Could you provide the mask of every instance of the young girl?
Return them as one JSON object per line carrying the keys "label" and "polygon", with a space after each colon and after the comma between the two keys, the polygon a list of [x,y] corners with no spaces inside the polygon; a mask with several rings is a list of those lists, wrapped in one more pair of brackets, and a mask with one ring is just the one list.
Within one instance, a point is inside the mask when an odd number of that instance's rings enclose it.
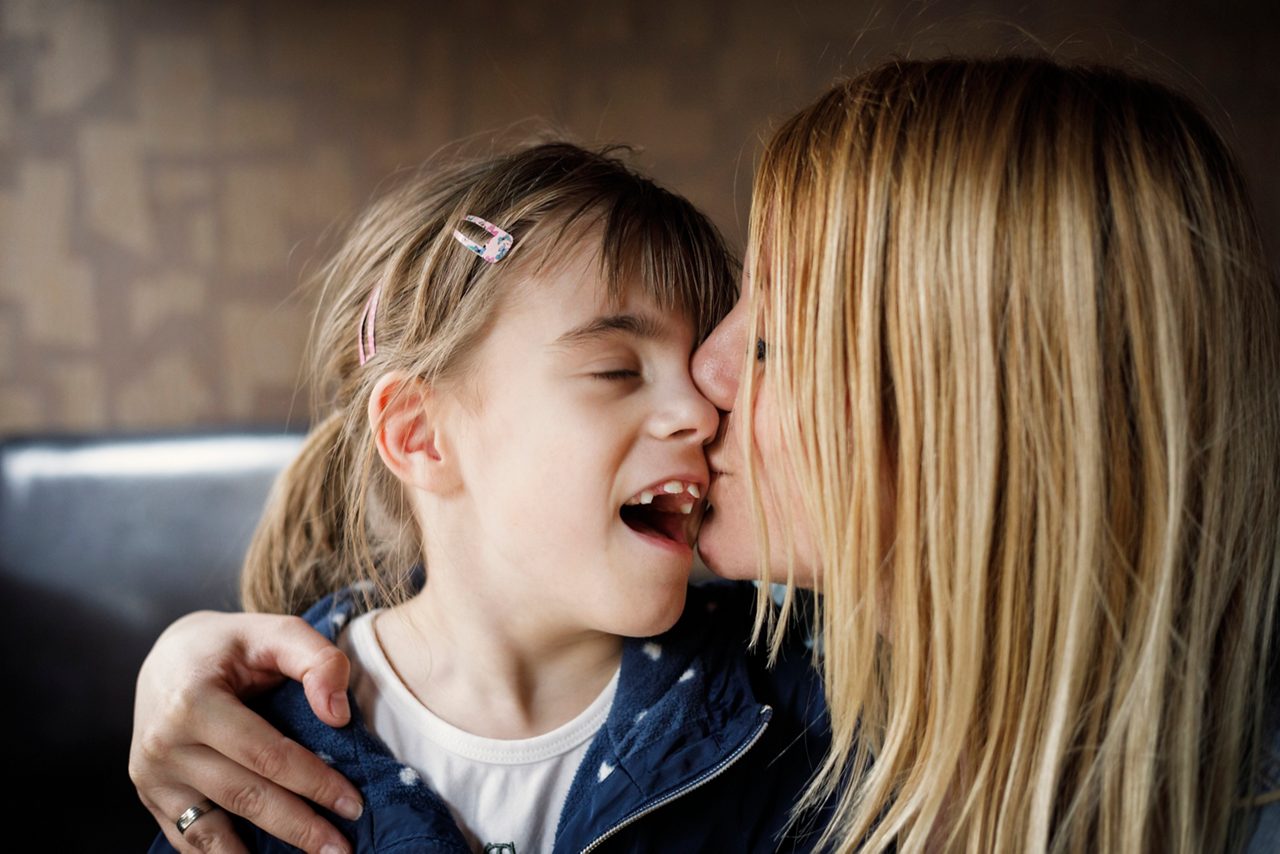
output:
{"label": "young girl", "polygon": [[[821,707],[805,654],[769,673],[744,654],[748,592],[688,589],[693,533],[709,478],[702,447],[715,436],[719,418],[688,375],[692,348],[727,310],[736,290],[731,262],[715,229],[690,204],[631,172],[613,157],[552,143],[412,182],[370,210],[325,272],[315,376],[327,405],[295,463],[282,476],[246,559],[242,594],[250,609],[296,613],[312,602],[305,619],[343,647],[352,661],[353,725],[334,731],[313,718],[300,687],[288,685],[268,697],[261,712],[288,735],[317,752],[361,788],[366,808],[355,823],[334,818],[360,850],[580,851],[606,843],[632,850],[760,850],[804,843],[778,836],[824,744],[807,712]],[[285,846],[254,829],[245,828],[261,851]],[[200,817],[198,809],[175,829],[181,834]]]}

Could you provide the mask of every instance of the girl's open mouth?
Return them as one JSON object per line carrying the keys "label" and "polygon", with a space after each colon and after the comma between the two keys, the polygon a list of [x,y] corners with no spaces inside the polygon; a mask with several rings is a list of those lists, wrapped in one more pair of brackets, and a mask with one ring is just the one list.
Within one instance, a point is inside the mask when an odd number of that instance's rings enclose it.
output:
{"label": "girl's open mouth", "polygon": [[672,480],[643,491],[627,501],[620,509],[620,516],[625,524],[637,533],[660,538],[685,547],[691,546],[693,539],[694,521],[692,517],[700,502],[701,488],[696,484]]}
{"label": "girl's open mouth", "polygon": [[686,529],[689,517],[678,510],[663,509],[655,504],[646,505],[624,506],[619,514],[626,525],[639,533],[657,535],[683,545],[689,545]]}

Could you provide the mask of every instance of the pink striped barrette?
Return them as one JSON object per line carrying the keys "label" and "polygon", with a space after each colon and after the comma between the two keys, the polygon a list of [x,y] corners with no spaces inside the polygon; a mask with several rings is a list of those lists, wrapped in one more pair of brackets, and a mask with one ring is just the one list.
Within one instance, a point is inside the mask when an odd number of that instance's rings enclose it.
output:
{"label": "pink striped barrette", "polygon": [[514,243],[514,239],[510,233],[477,216],[467,214],[465,221],[475,224],[491,235],[489,239],[483,246],[470,239],[457,229],[453,231],[454,238],[466,248],[481,257],[481,259],[491,264],[501,261],[507,254]]}
{"label": "pink striped barrette", "polygon": [[381,285],[377,285],[373,290],[366,304],[360,320],[358,335],[358,345],[359,361],[362,366],[376,353],[375,330],[376,315]]}

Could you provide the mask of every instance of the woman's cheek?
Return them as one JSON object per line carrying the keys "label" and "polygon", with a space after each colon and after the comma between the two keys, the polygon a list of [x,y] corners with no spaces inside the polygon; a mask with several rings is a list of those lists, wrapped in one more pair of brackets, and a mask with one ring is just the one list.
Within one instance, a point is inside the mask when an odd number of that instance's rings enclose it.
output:
{"label": "woman's cheek", "polygon": [[[759,540],[755,526],[755,517],[745,479],[735,475],[718,477],[709,497],[714,509],[704,522],[699,537],[699,552],[705,564],[719,577],[736,580],[756,580],[760,572]],[[786,583],[790,563],[797,586],[813,587],[816,581],[816,556],[808,530],[801,517],[801,505],[792,501],[779,502],[766,483],[762,495],[769,538],[769,555],[766,563],[769,579],[777,583]]]}
{"label": "woman's cheek", "polygon": [[738,477],[731,475],[722,475],[717,477],[707,497],[714,508],[704,521],[699,534],[698,547],[701,558],[711,571],[722,578],[737,580],[750,580],[758,577],[759,559],[756,551],[757,539],[748,502],[741,493]]}
{"label": "woman's cheek", "polygon": [[754,411],[754,430],[758,456],[757,473],[761,481],[762,500],[770,539],[770,578],[776,582],[785,582],[790,568],[797,586],[811,587],[815,584],[816,551],[801,487],[788,449],[782,440],[773,411],[776,404],[766,379],[762,380]]}
{"label": "woman's cheek", "polygon": [[[790,569],[798,586],[812,587],[815,582],[816,553],[788,453],[780,440],[771,409],[774,403],[767,381],[762,377],[753,411],[753,429],[755,445],[755,473],[759,482],[770,551],[765,562],[768,577],[772,582],[785,583]],[[750,487],[745,470],[744,431],[737,430],[731,415],[718,447],[713,447],[708,457],[714,471],[729,470],[727,474],[716,474],[707,497],[713,509],[704,522],[699,537],[699,552],[704,562],[717,576],[737,580],[754,580],[760,578],[761,556],[758,551],[760,543]],[[739,399],[737,412],[746,407]]]}
{"label": "woman's cheek", "polygon": [[772,580],[783,584],[787,579],[788,571],[792,572],[796,586],[811,588],[815,586],[816,580],[817,556],[813,538],[805,518],[803,504],[796,500],[793,490],[786,498],[786,507],[770,507],[766,497],[766,515],[769,521],[771,561],[770,574]]}

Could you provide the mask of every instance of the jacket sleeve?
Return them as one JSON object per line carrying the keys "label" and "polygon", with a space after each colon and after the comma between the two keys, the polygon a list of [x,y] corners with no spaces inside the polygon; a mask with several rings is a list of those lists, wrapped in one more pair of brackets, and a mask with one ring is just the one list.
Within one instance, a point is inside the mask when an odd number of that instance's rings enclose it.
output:
{"label": "jacket sleeve", "polygon": [[1280,849],[1280,801],[1273,801],[1254,810],[1256,822],[1246,850],[1247,854],[1272,854]]}
{"label": "jacket sleeve", "polygon": [[163,833],[159,833],[148,850],[148,854],[176,854],[176,851],[168,841]]}

